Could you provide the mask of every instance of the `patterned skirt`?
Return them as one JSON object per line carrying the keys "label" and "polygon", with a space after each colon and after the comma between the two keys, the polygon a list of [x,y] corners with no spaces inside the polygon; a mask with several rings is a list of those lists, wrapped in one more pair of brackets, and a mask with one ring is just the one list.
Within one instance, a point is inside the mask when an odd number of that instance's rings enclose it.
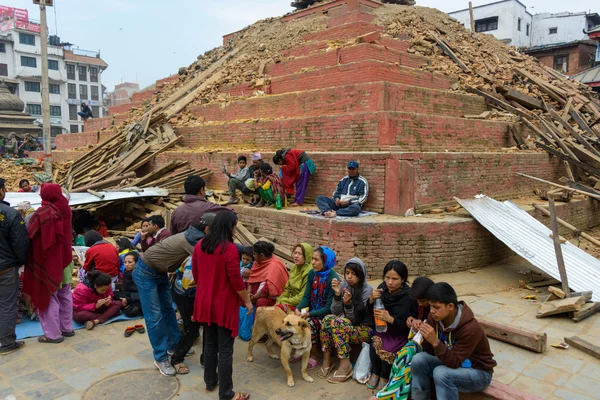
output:
{"label": "patterned skirt", "polygon": [[377,399],[394,400],[405,400],[409,398],[411,391],[411,383],[412,379],[411,370],[411,361],[414,355],[422,350],[420,345],[411,340],[398,352],[397,357],[393,363],[389,381],[385,387],[377,393]]}

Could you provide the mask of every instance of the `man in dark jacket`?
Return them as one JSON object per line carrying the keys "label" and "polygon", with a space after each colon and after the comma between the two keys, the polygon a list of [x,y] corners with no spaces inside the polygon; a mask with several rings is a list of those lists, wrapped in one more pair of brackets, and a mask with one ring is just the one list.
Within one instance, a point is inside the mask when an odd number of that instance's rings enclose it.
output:
{"label": "man in dark jacket", "polygon": [[81,102],[81,111],[77,114],[82,117],[85,122],[86,119],[93,118],[93,114],[90,108],[85,102]]}
{"label": "man in dark jacket", "polygon": [[359,174],[359,164],[355,161],[350,161],[347,167],[348,175],[340,180],[334,193],[332,199],[325,196],[318,196],[316,199],[316,205],[325,216],[329,218],[333,218],[337,216],[354,217],[359,215],[363,206],[367,199],[369,190],[369,186],[367,180]]}
{"label": "man in dark jacket", "polygon": [[25,343],[21,341],[16,341],[16,335],[15,331],[17,318],[17,307],[19,283],[19,267],[26,264],[27,258],[28,237],[25,224],[19,212],[12,208],[9,203],[4,201],[6,191],[4,179],[0,178],[0,355],[4,355],[20,349]]}
{"label": "man in dark jacket", "polygon": [[184,204],[181,205],[173,212],[171,220],[171,233],[174,235],[185,231],[190,226],[199,224],[202,217],[206,212],[217,213],[224,211],[229,211],[233,212],[231,209],[209,202],[205,198],[205,182],[202,177],[195,175],[190,175],[186,180],[184,184],[185,194],[183,197]]}
{"label": "man in dark jacket", "polygon": [[431,286],[427,292],[427,299],[431,308],[426,322],[417,321],[417,326],[424,339],[422,352],[415,355],[411,361],[413,383],[412,388],[412,398],[416,400],[430,400],[431,380],[435,384],[436,398],[447,400],[459,400],[459,392],[468,393],[482,392],[491,382],[493,370],[497,364],[493,357],[488,340],[483,329],[468,306],[463,301],[458,302],[455,290],[447,282],[440,282]]}

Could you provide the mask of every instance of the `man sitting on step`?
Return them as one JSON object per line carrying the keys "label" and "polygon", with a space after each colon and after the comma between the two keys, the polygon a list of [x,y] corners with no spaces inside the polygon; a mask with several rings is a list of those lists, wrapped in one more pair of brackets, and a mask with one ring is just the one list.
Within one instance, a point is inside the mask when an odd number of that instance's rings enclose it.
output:
{"label": "man sitting on step", "polygon": [[325,216],[329,218],[333,218],[337,216],[354,217],[359,215],[363,205],[367,200],[369,188],[367,180],[359,174],[359,164],[355,161],[350,161],[347,166],[348,175],[341,179],[337,186],[332,199],[325,196],[318,196],[316,199],[316,205]]}

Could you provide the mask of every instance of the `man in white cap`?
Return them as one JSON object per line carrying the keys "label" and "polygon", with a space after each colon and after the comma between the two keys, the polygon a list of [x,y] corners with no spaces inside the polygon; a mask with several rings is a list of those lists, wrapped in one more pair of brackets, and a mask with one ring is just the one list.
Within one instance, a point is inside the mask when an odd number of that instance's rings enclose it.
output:
{"label": "man in white cap", "polygon": [[250,205],[255,205],[259,202],[260,198],[258,192],[257,185],[255,185],[255,180],[259,179],[260,172],[260,168],[263,163],[262,157],[261,153],[257,152],[252,154],[251,158],[252,160],[252,164],[249,169],[250,178],[246,180],[245,186],[245,190],[242,188],[242,192],[247,195],[252,195],[252,200]]}
{"label": "man in white cap", "polygon": [[31,207],[31,203],[28,201],[23,201],[17,204],[17,212],[18,210],[24,220],[26,225],[29,221],[30,217],[35,211],[36,210]]}

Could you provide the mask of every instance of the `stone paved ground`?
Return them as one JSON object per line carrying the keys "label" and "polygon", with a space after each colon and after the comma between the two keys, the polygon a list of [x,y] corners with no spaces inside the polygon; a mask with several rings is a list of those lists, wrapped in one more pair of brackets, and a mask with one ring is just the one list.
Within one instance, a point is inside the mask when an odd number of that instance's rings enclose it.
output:
{"label": "stone paved ground", "polygon": [[[83,392],[93,383],[114,373],[133,369],[152,368],[152,357],[147,335],[136,334],[130,338],[124,338],[122,334],[127,322],[98,327],[91,331],[80,330],[75,337],[66,339],[64,343],[57,345],[40,344],[34,339],[28,339],[26,347],[21,351],[0,358],[0,399],[54,399],[71,400],[80,399]],[[471,305],[477,315],[502,323],[547,333],[549,343],[558,343],[566,336],[577,335],[593,343],[600,343],[600,314],[579,323],[560,317],[540,319],[534,318],[537,305],[521,298],[528,292],[516,288],[520,277],[515,271],[529,266],[518,257],[503,263],[470,272],[434,276],[435,281],[447,280],[456,287],[460,297]],[[560,350],[549,347],[548,351],[542,355],[492,340],[492,349],[499,364],[494,379],[546,399],[565,399],[571,400],[600,399],[600,361],[574,349]],[[334,386],[317,378],[315,372],[310,373],[317,380],[313,385],[300,379],[299,364],[293,366],[297,384],[295,388],[288,388],[279,362],[268,358],[263,345],[255,347],[255,363],[245,362],[247,344],[237,339],[235,349],[234,374],[235,389],[252,392],[252,399],[348,399],[367,400],[371,393],[367,388],[352,382]],[[204,393],[203,371],[198,362],[198,355],[188,361],[191,371],[189,375],[180,376],[181,390],[176,399],[217,399],[218,395]]]}

